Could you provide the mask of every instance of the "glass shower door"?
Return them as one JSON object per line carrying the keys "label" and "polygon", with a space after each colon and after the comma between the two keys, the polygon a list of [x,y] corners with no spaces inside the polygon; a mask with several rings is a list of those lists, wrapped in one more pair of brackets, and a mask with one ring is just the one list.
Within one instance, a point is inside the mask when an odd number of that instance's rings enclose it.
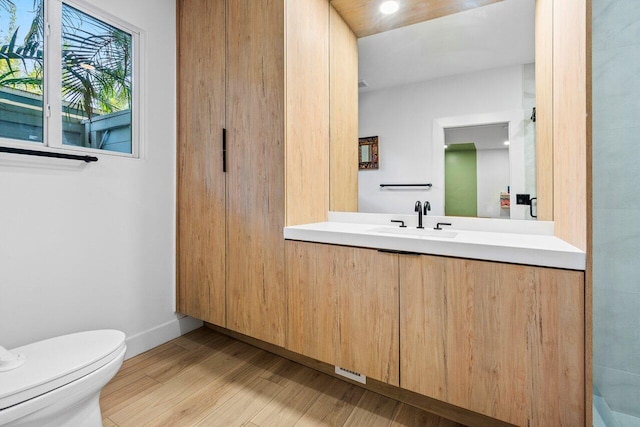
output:
{"label": "glass shower door", "polygon": [[593,336],[594,426],[640,427],[640,275],[637,270],[640,265],[640,151],[640,0],[592,0],[593,166]]}

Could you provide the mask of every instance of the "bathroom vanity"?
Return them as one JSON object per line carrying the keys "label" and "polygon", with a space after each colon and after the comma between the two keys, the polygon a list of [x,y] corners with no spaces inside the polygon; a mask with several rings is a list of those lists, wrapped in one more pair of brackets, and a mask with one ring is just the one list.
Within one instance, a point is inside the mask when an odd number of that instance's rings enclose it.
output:
{"label": "bathroom vanity", "polygon": [[[329,222],[285,228],[287,266],[288,316],[286,349],[443,402],[516,425],[579,425],[583,415],[581,403],[584,399],[584,252],[549,234],[530,234],[552,228],[552,224],[536,223],[528,234],[500,231],[500,221],[447,218],[454,225],[440,236],[433,226],[444,217],[429,217],[423,230],[416,229],[413,217],[404,217],[407,227],[381,227],[379,222],[388,221],[389,215],[340,214],[329,215],[347,222]],[[455,227],[456,221],[476,230],[466,230]]]}

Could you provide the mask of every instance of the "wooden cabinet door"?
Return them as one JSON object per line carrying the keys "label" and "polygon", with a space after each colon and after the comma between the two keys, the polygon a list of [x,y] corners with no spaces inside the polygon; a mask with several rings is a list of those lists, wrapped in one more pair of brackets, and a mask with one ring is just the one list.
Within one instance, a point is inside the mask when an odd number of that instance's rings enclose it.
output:
{"label": "wooden cabinet door", "polygon": [[399,385],[398,266],[398,256],[367,249],[291,241],[286,241],[288,307],[287,349],[344,368],[393,385]]}
{"label": "wooden cabinet door", "polygon": [[225,178],[222,168],[222,132],[225,122],[225,5],[223,0],[177,0],[177,12],[178,76],[177,81],[178,103],[177,194],[177,311],[219,325],[225,326]]}
{"label": "wooden cabinet door", "polygon": [[400,343],[401,387],[520,426],[584,426],[584,276],[582,272],[430,256],[410,257],[400,256]]}
{"label": "wooden cabinet door", "polygon": [[284,291],[284,240],[283,236],[284,216],[284,1],[228,0],[227,5],[227,171],[227,328],[283,347],[286,310],[286,295]]}

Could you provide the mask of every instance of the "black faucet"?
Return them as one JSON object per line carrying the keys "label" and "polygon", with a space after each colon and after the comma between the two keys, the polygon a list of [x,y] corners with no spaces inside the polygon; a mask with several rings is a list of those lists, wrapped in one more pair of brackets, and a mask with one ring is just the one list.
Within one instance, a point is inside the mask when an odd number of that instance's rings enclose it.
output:
{"label": "black faucet", "polygon": [[424,228],[422,223],[423,219],[423,212],[422,205],[420,201],[417,201],[415,205],[415,212],[418,212],[418,224],[417,228],[419,229],[423,229]]}
{"label": "black faucet", "polygon": [[423,205],[424,209],[423,210],[424,215],[427,216],[429,211],[431,210],[430,202],[429,201],[425,201]]}

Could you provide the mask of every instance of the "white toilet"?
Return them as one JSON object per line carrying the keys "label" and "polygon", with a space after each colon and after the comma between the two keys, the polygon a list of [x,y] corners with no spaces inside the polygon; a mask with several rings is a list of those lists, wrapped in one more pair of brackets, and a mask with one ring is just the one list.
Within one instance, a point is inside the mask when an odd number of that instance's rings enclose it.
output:
{"label": "white toilet", "polygon": [[21,355],[10,362],[0,365],[0,426],[66,427],[103,426],[99,403],[100,391],[115,376],[123,362],[126,349],[124,333],[116,330],[99,330],[71,334],[42,341],[10,350],[15,355]]}

